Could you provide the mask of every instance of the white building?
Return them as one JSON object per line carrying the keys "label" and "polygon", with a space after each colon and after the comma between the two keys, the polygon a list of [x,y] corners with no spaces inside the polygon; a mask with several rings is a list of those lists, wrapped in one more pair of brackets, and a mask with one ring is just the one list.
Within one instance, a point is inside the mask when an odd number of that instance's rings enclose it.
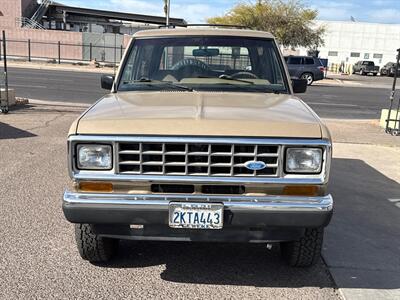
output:
{"label": "white building", "polygon": [[[382,66],[388,62],[396,62],[396,50],[400,48],[400,24],[386,24],[359,22],[334,21],[318,21],[317,26],[323,25],[327,29],[324,37],[325,45],[319,48],[321,58],[328,58],[330,64],[341,64],[342,62],[346,64],[353,64],[360,60],[369,60],[374,61],[376,65]],[[306,49],[301,49],[300,52],[302,55],[306,55]]]}

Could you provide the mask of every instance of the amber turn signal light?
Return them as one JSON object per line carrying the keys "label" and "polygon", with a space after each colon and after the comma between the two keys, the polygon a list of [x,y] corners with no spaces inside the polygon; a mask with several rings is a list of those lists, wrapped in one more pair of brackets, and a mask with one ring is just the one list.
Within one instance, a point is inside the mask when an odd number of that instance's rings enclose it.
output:
{"label": "amber turn signal light", "polygon": [[79,185],[79,190],[83,192],[112,192],[113,190],[113,186],[111,183],[97,182],[80,182]]}
{"label": "amber turn signal light", "polygon": [[287,186],[283,189],[283,193],[284,195],[297,196],[317,196],[319,189],[319,187],[310,185],[311,186]]}

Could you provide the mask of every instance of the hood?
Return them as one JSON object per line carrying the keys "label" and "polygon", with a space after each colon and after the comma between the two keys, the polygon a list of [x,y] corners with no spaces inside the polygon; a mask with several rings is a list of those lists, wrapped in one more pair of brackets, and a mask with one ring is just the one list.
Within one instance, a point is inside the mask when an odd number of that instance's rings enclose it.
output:
{"label": "hood", "polygon": [[77,123],[76,134],[132,135],[158,135],[181,136],[228,136],[251,137],[285,137],[308,138],[321,138],[321,132],[320,121],[308,106],[299,99],[291,95],[283,94],[259,93],[196,92],[176,91],[177,92],[123,92],[107,95],[88,110]]}

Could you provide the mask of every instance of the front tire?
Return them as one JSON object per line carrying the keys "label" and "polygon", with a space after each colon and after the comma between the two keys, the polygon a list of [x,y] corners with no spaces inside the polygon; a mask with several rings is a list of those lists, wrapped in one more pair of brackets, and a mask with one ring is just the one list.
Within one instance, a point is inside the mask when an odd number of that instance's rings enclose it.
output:
{"label": "front tire", "polygon": [[322,246],[323,240],[324,228],[306,228],[304,235],[299,241],[282,242],[280,246],[281,246],[281,253],[283,257],[290,266],[295,267],[309,267],[315,264],[321,255]]}
{"label": "front tire", "polygon": [[90,224],[75,224],[75,236],[78,250],[80,255],[82,259],[87,260],[91,262],[106,262],[110,260],[116,253],[118,248],[118,239],[113,239],[100,237],[95,234]]}
{"label": "front tire", "polygon": [[310,73],[304,73],[303,75],[302,73],[301,79],[303,79],[307,80],[307,85],[310,86],[311,86],[314,81],[313,75]]}

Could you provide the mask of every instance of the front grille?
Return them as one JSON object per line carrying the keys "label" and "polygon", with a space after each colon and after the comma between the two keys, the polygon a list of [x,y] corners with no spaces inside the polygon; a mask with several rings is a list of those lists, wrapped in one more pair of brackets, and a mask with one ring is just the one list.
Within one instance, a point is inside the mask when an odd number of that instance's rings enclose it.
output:
{"label": "front grille", "polygon": [[[230,177],[228,176],[250,177],[254,176],[267,177],[276,177],[278,172],[280,146],[274,145],[221,144],[217,143],[213,144],[189,143],[164,143],[142,142],[119,142],[117,146],[118,157],[117,164],[118,174],[135,175],[159,175],[180,176],[184,175],[197,176]],[[254,171],[245,167],[245,163],[250,161],[261,161],[265,163],[267,167],[261,170]]]}

